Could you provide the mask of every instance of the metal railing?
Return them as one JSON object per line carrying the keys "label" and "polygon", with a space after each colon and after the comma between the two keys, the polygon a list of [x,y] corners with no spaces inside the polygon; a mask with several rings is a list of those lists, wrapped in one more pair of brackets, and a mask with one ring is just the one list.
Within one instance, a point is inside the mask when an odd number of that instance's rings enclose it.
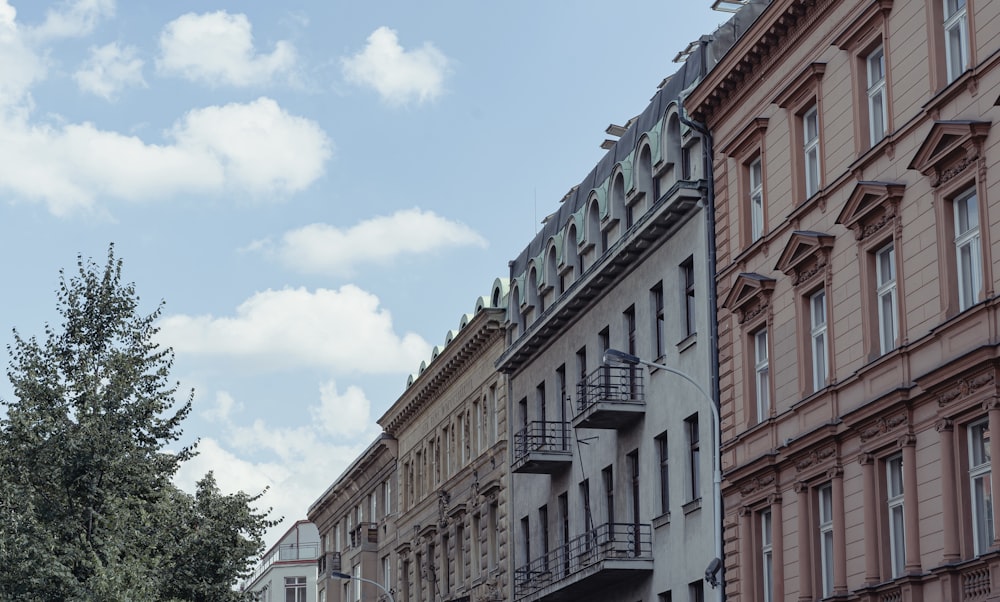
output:
{"label": "metal railing", "polygon": [[514,435],[514,459],[515,463],[526,458],[531,452],[546,452],[553,453],[570,452],[570,443],[568,423],[560,421],[531,421],[528,426]]}
{"label": "metal railing", "polygon": [[577,384],[577,410],[582,413],[595,403],[606,402],[645,405],[643,370],[637,366],[614,366],[604,365],[599,367]]}
{"label": "metal railing", "polygon": [[265,572],[276,562],[282,561],[309,560],[319,557],[319,542],[307,542],[296,544],[283,544],[272,550],[270,554],[263,558],[257,565],[253,573],[245,579],[242,585],[242,589],[248,587]]}
{"label": "metal railing", "polygon": [[318,557],[317,562],[317,567],[319,578],[323,579],[332,572],[339,572],[342,570],[341,565],[341,552],[327,552],[327,553]]}
{"label": "metal railing", "polygon": [[350,546],[351,548],[360,546],[365,543],[378,544],[378,524],[374,522],[360,522],[354,529],[350,531]]}
{"label": "metal railing", "polygon": [[619,560],[626,559],[647,560],[652,559],[651,538],[652,529],[650,524],[616,523],[604,523],[581,535],[516,569],[514,576],[514,598],[522,598],[556,582],[566,579],[575,573],[604,560],[614,559]]}

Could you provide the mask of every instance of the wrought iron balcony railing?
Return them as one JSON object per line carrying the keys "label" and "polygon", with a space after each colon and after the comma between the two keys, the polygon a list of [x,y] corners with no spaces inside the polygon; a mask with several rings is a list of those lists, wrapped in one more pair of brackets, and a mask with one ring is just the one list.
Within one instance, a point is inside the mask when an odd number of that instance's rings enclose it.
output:
{"label": "wrought iron balcony railing", "polygon": [[[514,577],[514,597],[518,599],[532,594],[544,588],[565,580],[568,584],[576,573],[607,560],[652,560],[651,534],[652,530],[650,524],[616,523],[604,523],[581,535],[516,569]],[[620,566],[614,570],[622,570]]]}
{"label": "wrought iron balcony railing", "polygon": [[595,404],[602,402],[645,405],[643,371],[640,366],[600,366],[588,375],[586,379],[578,383],[577,411],[583,413]]}

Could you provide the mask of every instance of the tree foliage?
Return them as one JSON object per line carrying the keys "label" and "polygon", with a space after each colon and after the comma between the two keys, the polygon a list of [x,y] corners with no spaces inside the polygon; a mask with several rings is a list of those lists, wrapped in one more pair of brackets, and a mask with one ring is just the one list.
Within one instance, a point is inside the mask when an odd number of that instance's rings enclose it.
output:
{"label": "tree foliage", "polygon": [[103,268],[78,256],[77,271],[71,278],[61,271],[56,301],[62,327],[45,326],[44,339],[24,338],[15,329],[8,374],[16,399],[2,402],[8,415],[0,420],[0,561],[0,600],[130,601],[234,601],[244,599],[231,588],[236,580],[247,575],[263,546],[263,532],[275,523],[252,507],[259,496],[221,494],[211,473],[199,482],[193,496],[178,489],[171,482],[180,465],[195,453],[190,446],[171,453],[167,446],[178,446],[182,422],[191,410],[192,396],[177,403],[177,385],[170,380],[173,352],[154,343],[162,303],[152,314],[142,315],[134,284],[122,282],[122,263],[111,246]]}

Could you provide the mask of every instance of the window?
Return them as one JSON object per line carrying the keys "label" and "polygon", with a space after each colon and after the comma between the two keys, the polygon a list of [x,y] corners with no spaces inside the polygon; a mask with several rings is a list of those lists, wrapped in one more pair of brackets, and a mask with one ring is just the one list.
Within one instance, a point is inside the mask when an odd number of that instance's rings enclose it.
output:
{"label": "window", "polygon": [[762,422],[768,419],[771,411],[770,396],[768,346],[768,335],[765,327],[752,334],[754,354],[755,387],[757,414],[757,421]]}
{"label": "window", "polygon": [[885,136],[887,124],[887,110],[884,46],[879,46],[866,57],[868,110],[870,143],[873,147]]}
{"label": "window", "polygon": [[833,504],[832,487],[829,483],[817,489],[820,571],[823,598],[829,597],[833,590]]}
{"label": "window", "polygon": [[663,357],[665,352],[665,332],[663,286],[662,282],[659,282],[650,290],[654,320],[653,324],[654,342],[654,357],[659,358]]}
{"label": "window", "polygon": [[902,456],[898,454],[886,460],[885,464],[887,488],[888,525],[889,529],[889,551],[891,574],[893,578],[901,576],[904,572],[905,560],[905,529],[904,524]]}
{"label": "window", "polygon": [[875,252],[876,285],[879,341],[881,355],[887,353],[896,347],[897,335],[897,314],[898,316],[894,243],[889,243]]}
{"label": "window", "polygon": [[540,443],[544,449],[548,447],[548,431],[546,422],[547,418],[546,397],[546,392],[545,383],[543,382],[536,386],[536,404],[539,432],[541,435],[541,439]]}
{"label": "window", "polygon": [[640,502],[641,498],[639,453],[638,450],[634,450],[627,455],[627,464],[629,472],[630,492],[630,507],[632,531],[630,538],[633,544],[633,551],[637,557],[642,553],[641,547],[640,526],[641,517]]}
{"label": "window", "polygon": [[761,565],[760,563],[761,576],[762,598],[763,602],[773,602],[773,553],[772,514],[769,509],[759,513],[760,542],[761,546]]}
{"label": "window", "polygon": [[569,552],[570,538],[569,507],[568,496],[568,492],[564,492],[558,496],[558,505],[560,532],[560,549],[559,553],[560,561],[560,575],[564,576],[568,574],[570,569],[570,556]]}
{"label": "window", "polygon": [[490,442],[494,444],[497,440],[499,431],[499,413],[500,409],[497,404],[497,388],[496,384],[491,384],[489,390],[490,407],[492,410],[490,413]]}
{"label": "window", "polygon": [[659,487],[660,509],[661,514],[665,515],[669,513],[669,458],[668,439],[667,432],[664,432],[655,438],[658,457],[659,471]]}
{"label": "window", "polygon": [[[448,533],[442,533],[441,540],[442,556],[441,554],[442,566],[442,574],[440,580],[443,593],[447,594],[451,589],[451,563],[452,555],[449,549],[450,541],[450,537]],[[433,555],[432,560],[433,563]]]}
{"label": "window", "polygon": [[303,576],[299,577],[284,577],[285,602],[306,602],[307,596],[306,577]]}
{"label": "window", "polygon": [[820,130],[818,108],[814,105],[801,115],[803,138],[804,172],[805,180],[805,198],[809,198],[818,192],[821,186],[820,169],[820,145],[819,134]]}
{"label": "window", "polygon": [[988,420],[982,420],[969,425],[969,468],[972,509],[974,553],[978,556],[988,551],[994,538],[994,529],[992,509],[990,435]]}
{"label": "window", "polygon": [[591,503],[589,483],[589,479],[584,479],[579,485],[581,503],[584,526],[583,529],[588,535],[585,539],[585,550],[589,552],[594,544],[594,527]]}
{"label": "window", "polygon": [[[356,602],[360,602],[361,598],[361,589],[362,581],[360,581],[361,577],[361,568],[360,564],[354,564],[352,568],[352,575],[353,579],[351,580],[353,597],[351,599]],[[301,602],[305,602],[305,597],[303,597]]]}
{"label": "window", "polygon": [[688,440],[689,454],[689,472],[690,500],[695,500],[701,498],[700,489],[700,436],[698,415],[694,414],[685,420],[685,426]]}
{"label": "window", "polygon": [[415,581],[414,586],[416,602],[423,602],[424,598],[423,587],[423,580],[424,572],[426,569],[422,553],[418,552],[415,556]]}
{"label": "window", "polygon": [[685,337],[696,334],[696,318],[694,268],[693,257],[690,257],[680,265],[682,283],[684,292],[684,313]]}
{"label": "window", "polygon": [[749,193],[751,242],[759,239],[763,235],[764,227],[764,205],[762,171],[762,161],[760,157],[756,157],[748,166]]}
{"label": "window", "polygon": [[541,545],[541,556],[543,565],[542,570],[548,571],[548,556],[550,549],[550,535],[548,510],[547,505],[542,505],[538,511],[538,518],[540,527]]}
{"label": "window", "polygon": [[982,265],[980,249],[980,241],[979,222],[976,193],[973,189],[960,194],[953,202],[955,233],[955,252],[957,263],[959,302],[960,310],[966,310],[978,301],[982,284]]}
{"label": "window", "polygon": [[373,491],[368,497],[369,505],[369,522],[374,523],[377,519],[377,501],[378,497],[376,492]]}
{"label": "window", "polygon": [[945,46],[947,73],[947,79],[949,83],[958,78],[966,69],[968,65],[968,29],[966,0],[943,0],[944,6],[944,18]]}
{"label": "window", "polygon": [[828,373],[827,346],[827,312],[825,290],[820,290],[809,297],[810,316],[810,327],[813,391],[818,391],[826,386]]}
{"label": "window", "polygon": [[704,583],[702,579],[689,584],[688,588],[689,590],[689,598],[690,602],[704,602],[705,599],[704,594]]}
{"label": "window", "polygon": [[460,587],[465,583],[465,524],[460,522],[455,527],[455,584]]}
{"label": "window", "polygon": [[470,542],[471,556],[472,578],[475,579],[479,577],[481,570],[481,564],[482,560],[481,551],[481,518],[479,514],[474,514],[472,517]]}
{"label": "window", "polygon": [[387,555],[382,557],[381,561],[382,569],[382,585],[387,589],[391,588],[392,581],[391,576],[391,559],[389,555]]}
{"label": "window", "polygon": [[490,504],[488,515],[488,566],[491,571],[496,568],[499,561],[499,503],[495,501]]}
{"label": "window", "polygon": [[602,470],[602,479],[605,491],[606,505],[606,522],[610,527],[615,521],[615,508],[614,485],[613,466],[609,465]]}
{"label": "window", "polygon": [[527,516],[522,517],[520,522],[521,530],[522,552],[522,565],[526,566],[530,564],[532,559],[531,554],[531,544],[530,539],[531,535],[530,524],[530,518]]}

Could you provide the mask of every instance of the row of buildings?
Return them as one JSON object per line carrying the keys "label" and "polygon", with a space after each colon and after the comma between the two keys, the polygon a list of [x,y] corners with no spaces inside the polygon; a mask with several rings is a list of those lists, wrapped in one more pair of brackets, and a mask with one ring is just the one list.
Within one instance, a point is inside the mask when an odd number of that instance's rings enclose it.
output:
{"label": "row of buildings", "polygon": [[663,81],[647,107],[623,126],[611,126],[607,155],[563,198],[535,237],[419,371],[379,422],[384,432],[308,510],[320,541],[317,590],[319,602],[389,599],[399,602],[606,600],[672,602],[848,599],[878,602],[1000,599],[1000,553],[991,456],[1000,453],[1000,390],[997,375],[1000,331],[993,252],[1000,258],[1000,189],[992,176],[1000,156],[991,120],[1000,113],[1000,3],[979,0],[748,0],[722,27],[691,45],[678,71]]}

